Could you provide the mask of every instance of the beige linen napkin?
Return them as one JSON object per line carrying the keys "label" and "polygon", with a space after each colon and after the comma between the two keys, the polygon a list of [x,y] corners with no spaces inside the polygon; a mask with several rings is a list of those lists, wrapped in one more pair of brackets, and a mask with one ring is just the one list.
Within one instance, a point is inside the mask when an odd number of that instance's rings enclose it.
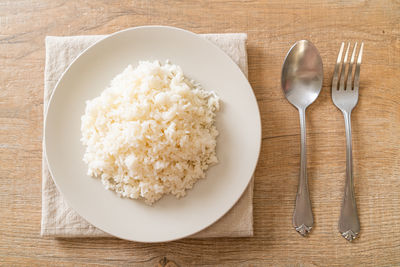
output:
{"label": "beige linen napkin", "polygon": [[[49,172],[45,152],[43,149],[42,172],[42,209],[41,232],[41,236],[62,237],[109,237],[110,235],[96,228],[82,218],[73,210],[69,207],[56,187]],[[106,36],[95,35],[95,36],[46,37],[46,57],[44,91],[44,109],[46,112],[49,99],[53,91],[57,81],[68,66],[83,50]],[[240,199],[228,213],[215,223],[202,231],[192,236],[194,238],[217,237],[229,236],[230,237],[241,237],[253,235],[253,206],[252,202],[253,192],[253,179],[245,192]],[[241,69],[246,76],[248,72],[246,45],[247,34],[201,34],[204,38],[211,41],[225,51]]]}

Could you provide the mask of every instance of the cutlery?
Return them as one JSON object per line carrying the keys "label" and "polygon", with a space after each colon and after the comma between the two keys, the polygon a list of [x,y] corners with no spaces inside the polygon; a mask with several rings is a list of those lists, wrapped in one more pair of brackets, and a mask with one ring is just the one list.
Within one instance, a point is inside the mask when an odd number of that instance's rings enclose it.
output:
{"label": "cutlery", "polygon": [[[353,175],[352,149],[351,130],[351,113],[358,102],[360,68],[362,57],[364,44],[362,42],[357,60],[354,73],[354,83],[352,83],[353,66],[355,61],[357,46],[356,42],[354,46],[350,62],[348,62],[348,55],[350,46],[349,42],[344,57],[343,65],[342,62],[342,57],[344,46],[342,42],[334,70],[334,73],[332,83],[332,99],[337,108],[342,111],[345,123],[346,141],[346,176],[343,200],[341,210],[338,229],[342,236],[350,242],[358,236],[360,230],[360,226],[354,192]],[[340,82],[339,79],[339,71],[340,73]]]}
{"label": "cutlery", "polygon": [[321,91],[323,79],[323,67],[322,60],[316,47],[310,42],[306,40],[302,40],[295,43],[289,51],[285,59],[282,70],[281,83],[285,96],[290,103],[298,109],[300,117],[301,139],[301,152],[300,171],[298,187],[296,198],[296,202],[293,217],[293,225],[297,232],[305,236],[310,232],[313,226],[313,217],[308,187],[307,174],[306,130],[306,121],[305,116],[307,107],[315,101]]}

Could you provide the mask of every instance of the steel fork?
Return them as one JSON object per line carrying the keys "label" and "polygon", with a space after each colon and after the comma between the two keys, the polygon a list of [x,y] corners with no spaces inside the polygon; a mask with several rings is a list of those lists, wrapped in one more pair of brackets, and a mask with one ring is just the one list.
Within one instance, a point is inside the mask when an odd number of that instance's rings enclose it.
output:
{"label": "steel fork", "polygon": [[[350,62],[348,62],[350,43],[348,43],[344,58],[343,65],[342,62],[342,58],[344,46],[342,42],[334,70],[332,85],[332,99],[334,103],[342,112],[344,116],[346,136],[346,178],[343,199],[338,227],[338,229],[342,236],[350,242],[358,236],[360,230],[360,226],[354,193],[353,174],[352,149],[351,130],[351,112],[358,102],[360,68],[363,51],[363,42],[361,45],[356,64],[354,75],[354,84],[353,81],[353,67],[355,59],[357,47],[357,42],[354,46]],[[345,87],[345,79],[347,81]]]}

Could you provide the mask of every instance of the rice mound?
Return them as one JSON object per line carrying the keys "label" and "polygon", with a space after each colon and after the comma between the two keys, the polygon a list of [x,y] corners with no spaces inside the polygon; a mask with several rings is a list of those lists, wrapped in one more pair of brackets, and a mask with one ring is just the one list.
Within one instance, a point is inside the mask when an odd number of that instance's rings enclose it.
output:
{"label": "rice mound", "polygon": [[106,189],[113,190],[120,196],[135,199],[144,199],[146,203],[151,204],[158,200],[165,194],[171,194],[179,198],[186,194],[186,189],[192,188],[196,181],[205,177],[205,172],[209,166],[218,162],[216,155],[216,139],[218,132],[215,126],[216,113],[219,109],[219,99],[214,92],[203,90],[200,85],[186,78],[181,68],[168,62],[162,64],[158,61],[151,62],[143,61],[135,69],[130,65],[120,74],[111,81],[110,86],[103,91],[100,96],[86,102],[85,113],[82,117],[81,129],[82,135],[81,141],[86,148],[83,160],[88,166],[88,175],[100,178]]}

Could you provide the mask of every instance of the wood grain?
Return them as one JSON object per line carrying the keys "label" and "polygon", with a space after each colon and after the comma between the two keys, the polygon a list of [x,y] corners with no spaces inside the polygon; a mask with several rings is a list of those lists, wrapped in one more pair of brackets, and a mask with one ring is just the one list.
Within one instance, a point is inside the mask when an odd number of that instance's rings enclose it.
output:
{"label": "wood grain", "polygon": [[[400,265],[400,36],[400,1],[343,1],[302,0],[280,1],[120,1],[2,0],[0,6],[0,265],[80,265],[84,266],[113,265],[162,266],[267,266],[391,266]],[[160,24],[180,27],[199,33],[248,32],[249,77],[260,107],[263,129],[263,141],[259,163],[255,174],[254,217],[255,236],[251,238],[186,239],[164,244],[141,244],[115,239],[53,239],[40,237],[41,191],[41,155],[43,115],[44,36],[49,35],[107,34],[129,27],[150,24]],[[309,238],[302,238],[293,230],[291,224],[299,167],[299,125],[297,111],[284,99],[280,87],[280,74],[282,61],[291,44],[300,39],[309,39],[319,48],[324,64],[324,85],[321,95],[308,111],[308,166],[311,196],[315,219],[315,227]],[[362,229],[360,239],[351,245],[338,235],[337,227],[345,175],[345,135],[342,115],[333,105],[330,96],[330,84],[335,58],[341,41],[362,41],[366,44],[361,73],[360,100],[353,114],[353,146],[355,185]]]}

